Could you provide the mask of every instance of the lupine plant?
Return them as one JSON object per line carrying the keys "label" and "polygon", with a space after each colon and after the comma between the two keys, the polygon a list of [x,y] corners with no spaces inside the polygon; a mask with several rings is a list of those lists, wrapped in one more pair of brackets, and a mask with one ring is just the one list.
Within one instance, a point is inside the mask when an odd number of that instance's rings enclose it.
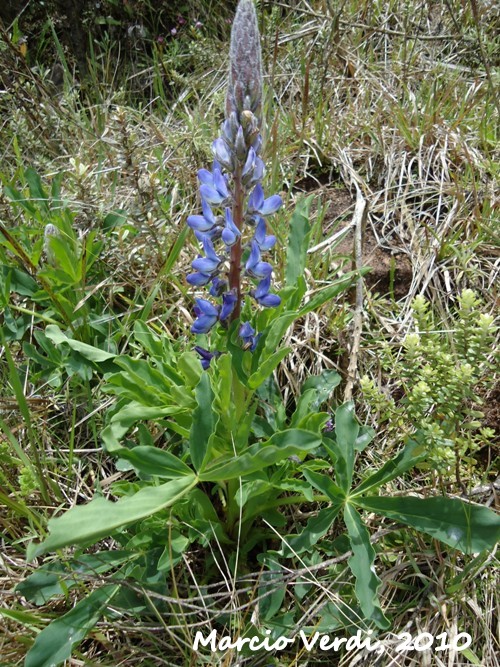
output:
{"label": "lupine plant", "polygon": [[[104,576],[105,582],[40,633],[26,657],[26,667],[42,667],[62,663],[104,614],[147,614],[152,593],[175,589],[177,577],[193,585],[181,563],[191,549],[196,562],[197,591],[220,580],[220,566],[225,568],[224,576],[237,577],[241,571],[264,569],[262,595],[250,602],[259,607],[260,621],[237,629],[241,635],[281,635],[291,631],[303,605],[303,592],[289,590],[286,613],[281,612],[286,586],[277,584],[270,599],[265,581],[273,582],[277,570],[317,562],[331,527],[343,520],[352,576],[347,599],[329,611],[332,628],[346,628],[355,616],[364,628],[387,629],[390,624],[379,598],[380,580],[374,568],[376,553],[361,512],[375,513],[438,539],[450,548],[470,553],[492,548],[500,534],[500,523],[492,510],[451,498],[379,497],[379,488],[411,470],[426,454],[419,432],[407,438],[397,456],[359,479],[355,468],[357,457],[371,443],[374,432],[356,421],[353,402],[323,410],[342,378],[330,369],[304,382],[294,404],[285,404],[275,371],[291,350],[281,345],[284,334],[295,321],[330,302],[352,284],[353,276],[348,274],[306,297],[305,269],[311,226],[308,221],[311,198],[298,203],[289,226],[287,260],[279,294],[271,290],[272,267],[262,256],[276,244],[265,219],[282,205],[278,194],[265,198],[262,182],[265,176],[261,152],[262,79],[259,37],[253,0],[240,0],[233,26],[226,114],[220,137],[212,144],[215,160],[210,171],[199,170],[201,213],[187,218],[202,250],[187,281],[192,287],[209,291],[196,299],[193,338],[187,342],[155,334],[143,321],[136,321],[130,354],[112,356],[113,371],[105,375],[106,391],[118,399],[107,415],[102,441],[106,451],[117,458],[119,470],[135,471],[136,477],[113,483],[114,503],[97,490],[94,498],[49,521],[47,537],[28,548],[29,559],[70,546],[78,548],[68,558],[43,566],[18,589],[35,603],[65,593],[85,577]],[[297,517],[292,534],[286,534],[285,512],[310,504],[307,524]],[[157,617],[170,608],[159,599],[154,606]],[[211,598],[204,609],[217,607],[219,599]],[[99,542],[112,537],[116,550]],[[93,544],[92,554],[82,553]]]}

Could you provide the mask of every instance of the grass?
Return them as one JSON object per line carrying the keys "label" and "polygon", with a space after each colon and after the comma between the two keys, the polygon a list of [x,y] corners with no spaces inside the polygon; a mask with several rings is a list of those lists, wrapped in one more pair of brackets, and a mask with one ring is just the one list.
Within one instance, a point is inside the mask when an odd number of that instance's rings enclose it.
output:
{"label": "grass", "polygon": [[[268,189],[284,194],[285,211],[277,217],[275,234],[283,240],[294,204],[305,192],[315,194],[312,249],[306,278],[310,289],[350,268],[351,230],[343,243],[338,232],[351,222],[357,184],[368,204],[364,261],[382,263],[366,278],[357,372],[397,401],[402,379],[397,364],[405,337],[413,329],[412,306],[416,295],[425,294],[433,313],[433,326],[455,342],[457,294],[470,287],[482,298],[482,312],[495,314],[498,278],[498,203],[495,191],[498,168],[498,71],[495,67],[497,10],[492,3],[347,2],[338,7],[329,2],[264,3],[260,13],[267,87],[265,139]],[[3,30],[0,51],[2,66],[0,146],[1,182],[22,192],[27,201],[13,202],[6,189],[0,199],[0,219],[36,265],[42,256],[44,225],[63,208],[70,210],[79,248],[92,231],[103,244],[98,259],[79,282],[82,341],[109,340],[110,349],[129,350],[136,319],[180,339],[189,336],[192,298],[183,278],[195,248],[185,226],[186,216],[197,208],[196,169],[211,162],[210,146],[222,117],[225,90],[227,41],[206,29],[137,50],[132,61],[118,63],[120,47],[108,36],[92,46],[86,82],[78,81],[53,29],[43,34],[63,66],[63,82],[55,88],[49,71],[25,60]],[[24,345],[30,342],[45,357],[41,336],[45,320],[59,320],[70,291],[61,291],[49,302],[33,303],[21,293],[5,299],[2,329],[9,331],[9,342],[0,346],[0,433],[3,552],[1,665],[20,665],[37,632],[96,586],[102,575],[91,576],[56,600],[36,606],[15,594],[14,589],[34,568],[24,560],[26,543],[40,532],[53,512],[90,499],[97,488],[107,489],[113,480],[128,479],[101,450],[99,434],[110,400],[102,390],[102,379],[60,360],[45,369]],[[287,611],[293,586],[304,587],[302,613],[295,626],[314,625],[336,597],[348,590],[349,577],[341,535],[329,535],[329,562],[303,563],[263,589],[262,571],[249,572],[232,582],[222,546],[213,541],[211,561],[220,571],[220,584],[201,590],[199,581],[204,555],[194,552],[172,571],[171,591],[147,590],[148,613],[142,622],[120,615],[101,623],[70,660],[71,665],[144,665],[215,664],[208,650],[195,657],[190,652],[196,628],[226,611],[228,627],[242,628],[256,610],[255,598],[263,592],[272,597],[286,581],[287,589],[280,608]],[[396,654],[394,635],[385,637],[389,665],[498,665],[498,562],[496,553],[471,557],[450,554],[387,522],[373,527],[384,606],[397,628],[413,634],[469,631],[473,640],[467,652]],[[351,305],[342,298],[309,315],[288,334],[294,352],[277,372],[291,402],[305,378],[327,367],[346,371],[352,342]],[[376,444],[360,458],[360,476],[400,446],[397,429],[387,427],[382,407],[363,395],[356,382],[355,400],[367,423],[377,426]],[[478,443],[477,464],[462,479],[469,498],[492,504],[498,455],[491,438]],[[444,485],[451,494],[463,494],[452,469],[446,477],[425,472],[390,487],[390,494],[426,494]],[[493,398],[498,395],[498,377],[489,369],[481,377],[482,428],[499,428]],[[29,184],[28,168],[35,170],[47,191],[62,171],[61,191],[48,208]],[[298,652],[285,663],[356,665],[356,651],[321,659]],[[7,243],[1,243],[0,262],[34,274],[26,259]],[[220,665],[239,665],[237,653],[228,651]],[[395,362],[382,364],[381,346],[389,346]],[[305,520],[304,513],[285,517],[290,525]],[[403,412],[402,427],[412,429]],[[403,259],[411,268],[401,274]]]}

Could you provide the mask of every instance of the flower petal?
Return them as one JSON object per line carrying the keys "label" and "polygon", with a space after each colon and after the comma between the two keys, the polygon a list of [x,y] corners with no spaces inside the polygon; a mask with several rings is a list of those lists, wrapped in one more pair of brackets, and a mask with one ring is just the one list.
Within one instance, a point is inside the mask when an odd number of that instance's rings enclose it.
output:
{"label": "flower petal", "polygon": [[234,310],[237,301],[237,297],[234,291],[223,294],[223,303],[219,317],[221,322],[227,319],[231,314]]}
{"label": "flower petal", "polygon": [[196,299],[196,306],[201,314],[217,318],[218,316],[218,308],[214,306],[211,302],[205,299],[200,299]]}
{"label": "flower petal", "polygon": [[265,296],[269,293],[270,285],[270,275],[260,281],[257,287],[254,292],[254,297],[258,300]]}
{"label": "flower petal", "polygon": [[187,275],[186,280],[190,285],[195,286],[203,286],[207,284],[212,280],[212,276],[210,274],[206,274],[199,272],[198,272]]}
{"label": "flower petal", "polygon": [[248,154],[246,161],[242,170],[242,176],[245,176],[254,169],[256,161],[256,156],[255,152],[253,148],[250,148]]}
{"label": "flower petal", "polygon": [[281,303],[281,298],[275,294],[270,293],[257,300],[259,304],[265,307],[278,307]]}
{"label": "flower petal", "polygon": [[213,187],[210,185],[205,183],[200,186],[200,193],[203,199],[204,199],[211,204],[219,204],[224,201],[226,197]]}
{"label": "flower petal", "polygon": [[255,331],[249,322],[243,322],[240,327],[239,330],[239,336],[243,338],[248,338],[254,335]]}
{"label": "flower petal", "polygon": [[208,221],[204,216],[198,215],[192,215],[187,218],[187,224],[191,229],[196,230],[203,232],[209,231],[214,225],[214,223]]}
{"label": "flower petal", "polygon": [[278,195],[272,195],[271,197],[267,198],[259,209],[259,213],[264,216],[273,214],[280,208],[282,204],[282,198]]}
{"label": "flower petal", "polygon": [[209,294],[214,297],[220,297],[225,290],[226,290],[228,285],[227,281],[222,279],[217,276],[215,276],[212,281],[212,285],[209,291]]}
{"label": "flower petal", "polygon": [[198,170],[197,174],[200,182],[201,183],[213,186],[213,181],[214,181],[212,172],[208,170],[203,168],[203,169]]}
{"label": "flower petal", "polygon": [[197,334],[208,333],[217,321],[217,317],[212,317],[208,315],[203,315],[195,320],[191,328],[191,332]]}
{"label": "flower petal", "polygon": [[192,267],[195,271],[207,274],[211,274],[217,270],[220,264],[220,262],[207,258],[199,257],[192,262]]}
{"label": "flower petal", "polygon": [[261,184],[257,183],[249,198],[248,205],[248,209],[250,213],[255,211],[260,212],[261,207],[264,202],[264,192]]}
{"label": "flower petal", "polygon": [[228,168],[232,168],[232,157],[229,150],[228,146],[224,140],[220,137],[212,143],[212,148],[215,158],[224,166]]}

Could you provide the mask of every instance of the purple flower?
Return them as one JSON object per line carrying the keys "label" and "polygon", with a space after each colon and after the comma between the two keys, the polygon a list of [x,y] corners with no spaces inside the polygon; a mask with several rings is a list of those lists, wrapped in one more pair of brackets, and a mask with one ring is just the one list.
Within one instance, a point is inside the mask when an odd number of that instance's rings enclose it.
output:
{"label": "purple flower", "polygon": [[192,266],[195,271],[205,274],[211,275],[215,273],[223,262],[223,258],[219,257],[215,252],[212,242],[206,235],[203,239],[203,247],[206,257],[199,257],[192,262]]}
{"label": "purple flower", "polygon": [[186,280],[190,285],[197,287],[206,285],[212,280],[212,276],[209,274],[205,274],[200,272],[196,272],[191,274],[187,275]]}
{"label": "purple flower", "polygon": [[217,276],[215,276],[212,281],[212,285],[209,291],[209,294],[214,297],[219,297],[227,290],[228,284],[227,280],[221,279]]}
{"label": "purple flower", "polygon": [[194,322],[191,328],[192,333],[198,334],[207,333],[214,326],[217,321],[219,313],[219,309],[205,299],[196,299],[196,306],[194,307],[194,311],[197,318]]}
{"label": "purple flower", "polygon": [[254,278],[260,279],[268,277],[272,272],[272,267],[269,263],[260,261],[261,257],[259,247],[256,241],[252,240],[251,245],[251,251],[245,266],[247,274]]}
{"label": "purple flower", "polygon": [[332,432],[334,429],[334,424],[332,419],[329,419],[326,423],[323,429],[323,432]]}
{"label": "purple flower", "polygon": [[265,307],[278,307],[281,303],[281,298],[277,295],[269,292],[270,286],[270,276],[268,276],[260,281],[256,289],[251,292],[252,296],[256,299],[259,304]]}
{"label": "purple flower", "polygon": [[203,232],[207,232],[213,229],[216,223],[216,219],[209,205],[206,201],[202,199],[202,207],[203,215],[192,215],[187,218],[187,223],[193,230]]}
{"label": "purple flower", "polygon": [[217,161],[223,166],[232,172],[233,164],[233,156],[231,150],[226,142],[223,138],[219,137],[212,144],[212,150]]}
{"label": "purple flower", "polygon": [[263,216],[270,215],[276,212],[281,207],[282,203],[281,197],[278,195],[273,195],[265,200],[264,193],[261,183],[257,183],[249,198],[248,205],[248,210],[249,214],[258,213]]}
{"label": "purple flower", "polygon": [[237,158],[241,162],[246,159],[247,152],[247,148],[244,134],[242,126],[240,125],[237,132],[234,146]]}
{"label": "purple flower", "polygon": [[219,317],[220,322],[225,322],[229,317],[233,311],[237,301],[237,296],[234,290],[224,293],[222,296],[223,302]]}
{"label": "purple flower", "polygon": [[222,173],[219,165],[215,162],[212,173],[205,169],[200,169],[198,173],[198,177],[201,183],[200,192],[202,198],[211,204],[220,204],[229,198],[229,193],[226,180]]}
{"label": "purple flower", "polygon": [[266,236],[266,223],[263,217],[259,217],[258,220],[254,235],[254,239],[262,252],[268,251],[275,245],[276,241],[276,237],[273,235]]}
{"label": "purple flower", "polygon": [[255,331],[248,321],[241,324],[239,331],[239,335],[243,342],[243,349],[248,350],[254,352],[261,334],[255,335]]}
{"label": "purple flower", "polygon": [[210,365],[212,358],[220,356],[220,352],[214,351],[216,352],[211,352],[199,346],[195,346],[194,349],[199,355],[201,357],[200,361],[203,369],[207,370]]}
{"label": "purple flower", "polygon": [[233,221],[231,210],[230,208],[225,208],[225,219],[226,225],[222,232],[222,239],[226,245],[230,247],[234,245],[237,241],[241,234],[239,230],[236,226]]}
{"label": "purple flower", "polygon": [[211,239],[212,243],[220,238],[222,231],[222,227],[217,225],[210,230],[206,232],[201,232],[197,230],[194,231],[196,237],[202,244],[205,238]]}
{"label": "purple flower", "polygon": [[[276,236],[267,233],[266,216],[273,214],[281,207],[282,201],[279,195],[265,196],[261,182],[265,171],[264,163],[260,156],[262,148],[261,124],[262,76],[260,38],[254,0],[239,0],[231,35],[230,58],[225,120],[222,124],[219,136],[212,144],[214,159],[211,170],[201,168],[198,172],[202,209],[201,215],[190,215],[186,222],[202,245],[203,251],[192,263],[192,271],[185,280],[195,288],[206,286],[215,303],[199,298],[195,306],[196,319],[192,326],[193,333],[207,333],[218,320],[224,328],[240,317],[245,299],[252,297],[261,307],[279,307],[281,298],[270,291],[272,270],[271,264],[262,260],[261,255],[276,246]],[[245,349],[254,350],[259,337],[247,321],[241,325],[240,332]],[[201,348],[200,356],[204,368],[208,367],[212,357],[210,352]],[[184,24],[179,17],[177,28]]]}

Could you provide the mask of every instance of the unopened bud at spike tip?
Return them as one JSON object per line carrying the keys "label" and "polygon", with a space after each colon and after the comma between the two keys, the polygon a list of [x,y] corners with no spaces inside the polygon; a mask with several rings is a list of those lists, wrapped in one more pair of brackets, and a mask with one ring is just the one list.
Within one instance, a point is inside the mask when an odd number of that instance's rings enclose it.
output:
{"label": "unopened bud at spike tip", "polygon": [[233,23],[231,35],[230,54],[229,81],[226,102],[226,114],[228,118],[234,112],[240,117],[243,111],[250,110],[256,115],[259,123],[262,100],[262,64],[259,29],[253,0],[240,0]]}

